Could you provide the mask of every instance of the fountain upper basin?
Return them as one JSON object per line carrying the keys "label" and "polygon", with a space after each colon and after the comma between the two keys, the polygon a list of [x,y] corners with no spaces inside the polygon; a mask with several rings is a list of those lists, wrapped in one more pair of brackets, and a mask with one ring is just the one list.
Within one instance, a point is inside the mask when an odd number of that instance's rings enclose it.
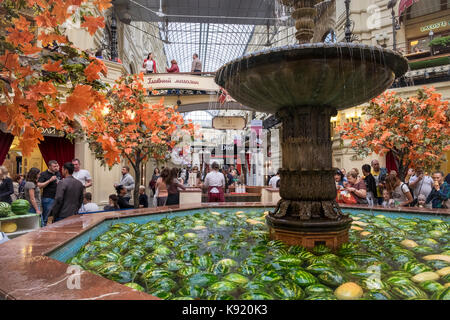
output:
{"label": "fountain upper basin", "polygon": [[400,77],[408,71],[408,64],[406,59],[394,51],[378,47],[352,43],[339,43],[335,44],[315,43],[276,48],[250,54],[230,62],[225,65],[217,71],[215,80],[217,84],[225,88],[232,97],[241,103],[262,112],[275,113],[283,107],[322,106],[334,107],[339,110],[364,103],[377,96],[391,86],[396,77]]}

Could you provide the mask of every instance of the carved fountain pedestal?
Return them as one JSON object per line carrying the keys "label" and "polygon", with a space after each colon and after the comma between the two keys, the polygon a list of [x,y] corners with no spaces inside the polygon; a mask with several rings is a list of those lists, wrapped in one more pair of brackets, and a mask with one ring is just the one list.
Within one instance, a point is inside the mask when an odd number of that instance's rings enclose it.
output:
{"label": "carved fountain pedestal", "polygon": [[323,244],[335,250],[343,243],[348,241],[348,233],[352,220],[348,215],[343,214],[335,200],[336,190],[332,165],[332,151],[330,118],[336,114],[338,109],[343,109],[364,103],[377,96],[392,84],[394,80],[407,72],[408,64],[405,58],[393,51],[377,47],[351,43],[306,43],[312,39],[317,0],[280,0],[283,4],[295,7],[293,16],[296,20],[297,38],[302,44],[268,50],[247,55],[226,64],[216,72],[215,82],[226,89],[234,99],[258,111],[275,114],[282,122],[282,162],[280,185],[280,200],[275,211],[266,217],[272,239],[279,239],[290,245],[301,245],[310,249],[319,244]]}
{"label": "carved fountain pedestal", "polygon": [[331,145],[331,131],[330,118],[336,115],[338,111],[333,107],[301,106],[295,108],[286,107],[277,112],[277,117],[282,120],[282,135],[281,133],[283,167],[280,171],[280,200],[275,211],[266,217],[267,222],[270,228],[270,235],[272,239],[280,240],[291,245],[300,245],[310,249],[317,245],[323,244],[335,250],[343,243],[348,242],[348,232],[352,219],[344,215],[335,201],[336,191],[334,176],[335,169],[332,168]]}

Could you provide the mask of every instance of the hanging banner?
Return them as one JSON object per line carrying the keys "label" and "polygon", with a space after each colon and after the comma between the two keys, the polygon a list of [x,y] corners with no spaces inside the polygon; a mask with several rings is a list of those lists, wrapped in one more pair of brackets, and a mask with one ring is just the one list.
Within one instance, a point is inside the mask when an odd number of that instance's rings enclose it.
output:
{"label": "hanging banner", "polygon": [[420,1],[418,0],[401,0],[399,7],[399,16],[401,16],[404,11],[411,6],[416,3]]}

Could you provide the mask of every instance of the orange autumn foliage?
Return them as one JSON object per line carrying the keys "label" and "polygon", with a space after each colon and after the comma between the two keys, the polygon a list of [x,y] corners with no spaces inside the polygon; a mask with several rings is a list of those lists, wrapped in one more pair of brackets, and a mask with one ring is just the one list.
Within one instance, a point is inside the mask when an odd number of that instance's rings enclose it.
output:
{"label": "orange autumn foliage", "polygon": [[148,90],[144,88],[143,74],[123,77],[117,80],[109,95],[109,103],[105,105],[97,105],[90,109],[88,113],[81,118],[83,131],[83,136],[89,144],[91,150],[102,164],[110,168],[124,160],[128,160],[134,170],[135,182],[135,208],[138,204],[138,195],[140,180],[140,164],[145,163],[149,160],[166,160],[171,150],[178,142],[182,132],[189,137],[193,136],[194,127],[192,123],[185,123],[181,114],[176,111],[174,107],[165,106],[161,103],[152,105],[146,102],[148,95]]}
{"label": "orange autumn foliage", "polygon": [[95,17],[85,16],[84,18],[85,20],[86,21],[81,24],[81,27],[87,28],[88,32],[92,35],[94,35],[98,28],[103,28],[105,27],[104,18],[102,17]]}
{"label": "orange autumn foliage", "polygon": [[[106,100],[102,92],[103,87],[99,82],[100,74],[106,74],[104,63],[96,59],[90,59],[88,54],[75,48],[59,27],[69,19],[77,19],[76,11],[80,13],[79,19],[83,20],[88,31],[92,34],[100,27],[104,26],[103,17],[95,17],[93,9],[101,11],[111,6],[111,0],[34,0],[19,1],[1,0],[0,5],[1,23],[6,32],[5,37],[0,39],[0,47],[4,49],[0,57],[0,121],[6,124],[7,129],[19,139],[23,154],[29,155],[43,137],[40,130],[47,128],[54,128],[70,134],[73,132],[72,123],[76,116],[95,106],[104,104]],[[78,59],[74,68],[74,58]]]}
{"label": "orange autumn foliage", "polygon": [[400,175],[404,176],[409,167],[420,168],[429,171],[437,168],[444,159],[444,152],[450,150],[450,111],[448,101],[442,101],[440,94],[436,93],[434,88],[424,88],[418,91],[416,96],[409,97],[405,99],[393,92],[387,92],[371,101],[369,106],[365,109],[366,120],[358,123],[347,123],[337,128],[342,138],[352,140],[352,147],[361,157],[366,157],[373,152],[382,156],[391,151],[399,159],[400,167]]}
{"label": "orange autumn foliage", "polygon": [[118,80],[110,93],[110,103],[106,105],[98,105],[90,109],[87,115],[81,118],[85,136],[96,156],[106,165],[111,167],[120,162],[119,158],[126,158],[132,163],[147,161],[151,158],[159,160],[164,159],[167,155],[168,151],[177,144],[174,134],[181,130],[185,131],[189,136],[193,135],[194,127],[192,123],[185,123],[181,114],[176,111],[174,107],[164,106],[162,103],[151,105],[146,102],[148,93],[143,84],[143,73],[139,75],[127,76]]}

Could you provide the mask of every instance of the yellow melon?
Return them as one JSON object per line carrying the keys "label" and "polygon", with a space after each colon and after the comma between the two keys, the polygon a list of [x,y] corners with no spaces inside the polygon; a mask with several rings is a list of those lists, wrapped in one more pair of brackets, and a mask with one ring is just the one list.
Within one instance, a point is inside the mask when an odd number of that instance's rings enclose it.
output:
{"label": "yellow melon", "polygon": [[436,254],[432,255],[428,255],[423,257],[423,259],[428,261],[429,260],[440,260],[445,261],[449,263],[450,263],[450,256],[439,254]]}
{"label": "yellow melon", "polygon": [[17,224],[13,222],[2,222],[1,225],[1,231],[5,233],[11,233],[16,231],[17,229]]}
{"label": "yellow melon", "polygon": [[263,222],[255,220],[256,219],[248,219],[245,221],[251,224],[251,225],[260,224],[264,224]]}
{"label": "yellow melon", "polygon": [[407,239],[402,241],[399,243],[403,246],[407,248],[413,248],[418,246],[418,245],[415,241]]}
{"label": "yellow melon", "polygon": [[353,282],[346,282],[338,287],[335,291],[334,293],[336,297],[340,300],[356,300],[362,297],[363,295],[363,289],[357,284]]}
{"label": "yellow melon", "polygon": [[450,267],[445,267],[435,272],[441,276],[444,276],[450,274]]}
{"label": "yellow melon", "polygon": [[363,231],[364,229],[360,227],[356,226],[351,226],[351,229],[359,231]]}
{"label": "yellow melon", "polygon": [[414,281],[415,282],[421,282],[429,280],[433,280],[434,281],[439,279],[440,278],[439,274],[438,274],[434,272],[425,272],[417,274],[410,279]]}
{"label": "yellow melon", "polygon": [[364,227],[368,225],[367,223],[360,221],[353,221],[352,224]]}

